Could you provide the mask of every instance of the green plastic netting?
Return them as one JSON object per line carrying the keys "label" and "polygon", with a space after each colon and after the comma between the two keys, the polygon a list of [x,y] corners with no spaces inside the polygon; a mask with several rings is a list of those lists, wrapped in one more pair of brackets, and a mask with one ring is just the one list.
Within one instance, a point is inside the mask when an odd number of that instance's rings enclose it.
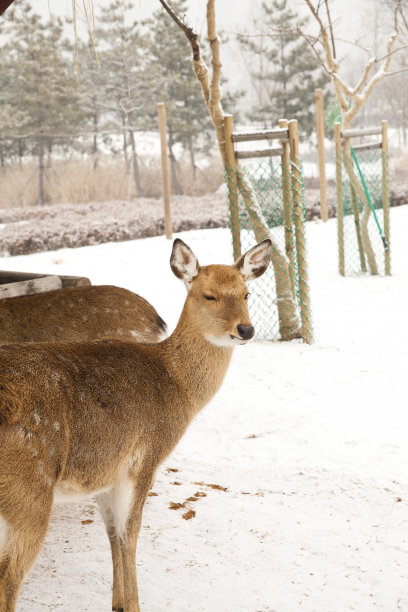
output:
{"label": "green plastic netting", "polygon": [[[383,154],[381,148],[358,151],[357,147],[354,151],[355,159],[342,152],[341,159],[336,159],[336,165],[341,167],[341,186],[337,177],[337,207],[342,206],[342,214],[337,214],[339,226],[339,262],[340,272],[345,275],[377,274],[381,275],[390,274],[390,239],[388,209],[389,204],[387,187],[388,183],[388,160]],[[356,191],[350,180],[350,172],[354,175],[360,191]],[[375,213],[370,207],[370,201]]]}

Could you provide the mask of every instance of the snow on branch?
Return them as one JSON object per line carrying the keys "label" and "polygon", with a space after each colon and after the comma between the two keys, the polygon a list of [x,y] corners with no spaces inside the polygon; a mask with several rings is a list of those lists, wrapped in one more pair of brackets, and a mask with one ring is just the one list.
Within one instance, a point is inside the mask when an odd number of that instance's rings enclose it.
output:
{"label": "snow on branch", "polygon": [[[298,27],[298,32],[306,41],[322,67],[332,80],[337,100],[340,106],[345,128],[349,127],[350,122],[365,103],[380,80],[397,72],[389,72],[393,54],[406,48],[407,44],[394,50],[395,43],[398,37],[398,32],[396,31],[389,35],[386,42],[386,53],[382,58],[370,57],[363,69],[362,74],[357,83],[354,87],[349,86],[339,74],[342,65],[336,58],[333,25],[330,14],[328,0],[324,0],[324,6],[326,11],[328,26],[324,24],[321,14],[321,2],[316,6],[312,0],[304,0],[320,29],[318,39],[323,48],[323,55],[317,51],[315,42],[311,36]],[[373,73],[374,67],[379,64],[377,70]],[[395,10],[397,13],[398,7],[397,1]]]}

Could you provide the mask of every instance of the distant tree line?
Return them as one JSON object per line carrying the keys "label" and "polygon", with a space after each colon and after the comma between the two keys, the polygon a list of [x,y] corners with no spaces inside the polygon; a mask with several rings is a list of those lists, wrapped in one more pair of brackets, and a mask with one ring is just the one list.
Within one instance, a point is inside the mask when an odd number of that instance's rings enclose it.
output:
{"label": "distant tree line", "polygon": [[[247,29],[247,35],[243,32],[238,37],[242,60],[251,82],[252,96],[246,115],[247,119],[265,125],[275,124],[281,118],[297,118],[302,136],[308,138],[315,129],[315,89],[322,88],[326,104],[335,97],[329,78],[317,61],[310,44],[315,45],[315,51],[321,51],[316,34],[309,38],[309,46],[300,34],[300,30],[307,31],[312,24],[308,18],[301,18],[293,9],[295,2],[288,0],[271,0],[261,3]],[[346,58],[342,52],[340,60],[352,82],[356,72],[360,71],[372,55],[380,58],[383,53],[380,43],[386,38],[386,33],[398,26],[399,41],[393,61],[394,76],[389,77],[381,83],[358,117],[359,125],[378,125],[382,119],[388,119],[392,127],[397,129],[401,144],[408,142],[408,106],[405,101],[408,84],[408,56],[406,48],[408,43],[408,0],[372,0],[372,9],[365,17],[360,39],[356,42],[350,41],[346,48]],[[326,3],[315,1],[318,10],[323,9]],[[331,130],[327,130],[327,135],[331,137]]]}
{"label": "distant tree line", "polygon": [[[93,156],[94,166],[98,164],[102,150],[123,155],[133,174],[137,195],[143,194],[139,171],[138,136],[142,131],[157,130],[157,102],[165,102],[167,111],[168,145],[175,192],[182,192],[177,179],[175,145],[179,144],[189,155],[193,172],[196,168],[196,154],[209,149],[212,143],[212,126],[204,105],[200,88],[196,81],[184,35],[174,25],[168,22],[160,9],[147,21],[130,20],[131,3],[115,0],[108,6],[100,8],[93,37],[97,54],[90,41],[78,41],[76,46],[72,35],[67,38],[67,27],[60,18],[53,17],[47,22],[43,21],[27,0],[20,0],[6,15],[2,31],[0,78],[0,168],[11,162],[37,157],[40,176],[40,202],[42,198],[42,173],[56,151],[60,154],[77,152]],[[177,10],[182,13],[186,11],[186,0],[176,0]]]}
{"label": "distant tree line", "polygon": [[[157,102],[165,102],[167,113],[168,145],[174,191],[181,193],[176,154],[180,149],[189,158],[193,176],[197,167],[197,155],[208,151],[215,141],[213,127],[204,104],[201,90],[192,69],[190,51],[184,35],[160,7],[148,21],[131,21],[131,4],[122,0],[113,0],[110,5],[100,7],[93,34],[97,55],[88,37],[74,45],[73,24],[68,26],[59,18],[51,16],[48,22],[42,20],[28,0],[17,0],[2,19],[0,82],[0,169],[8,163],[36,158],[38,162],[40,202],[43,198],[42,175],[55,154],[71,156],[75,153],[90,156],[96,168],[104,151],[122,156],[132,175],[137,195],[144,195],[140,177],[138,152],[141,131],[157,130]],[[248,89],[253,94],[240,113],[246,122],[266,126],[275,125],[280,118],[298,119],[300,132],[308,138],[313,131],[315,123],[314,92],[317,87],[326,88],[328,80],[297,32],[299,17],[291,10],[289,0],[272,0],[261,4],[258,15],[250,25],[250,35],[239,37],[242,67],[248,74]],[[405,102],[406,74],[397,76],[378,92],[375,110],[383,117],[398,118],[405,137],[408,127],[408,116]],[[238,119],[236,109],[244,92],[223,95],[223,108]],[[187,0],[173,0],[172,6],[178,15],[187,13]],[[405,66],[407,54],[401,54],[401,67]]]}
{"label": "distant tree line", "polygon": [[255,17],[250,26],[250,36],[242,35],[238,37],[244,64],[247,70],[254,94],[251,109],[247,114],[248,118],[265,126],[276,125],[279,119],[298,119],[300,133],[307,138],[315,129],[316,124],[315,113],[315,89],[324,88],[330,83],[328,78],[313,58],[306,44],[297,31],[297,26],[305,23],[306,19],[299,19],[298,14],[291,9],[287,0],[272,0],[270,3],[263,2],[258,11],[259,15]]}

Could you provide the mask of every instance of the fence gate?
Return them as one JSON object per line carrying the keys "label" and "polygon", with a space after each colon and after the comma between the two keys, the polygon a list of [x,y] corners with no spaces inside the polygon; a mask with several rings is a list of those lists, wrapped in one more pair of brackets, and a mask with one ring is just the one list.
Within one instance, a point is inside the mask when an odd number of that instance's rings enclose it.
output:
{"label": "fence gate", "polygon": [[[258,339],[283,340],[301,338],[308,343],[312,343],[312,330],[305,236],[305,214],[303,180],[298,148],[297,121],[280,120],[278,128],[250,133],[234,132],[232,115],[225,115],[224,122],[227,164],[225,178],[228,190],[230,218],[234,260],[256,243],[265,238],[271,238],[273,245],[272,264],[261,278],[251,282],[251,294],[249,308]],[[237,143],[267,140],[268,147],[260,150],[236,150]]]}
{"label": "fence gate", "polygon": [[[388,155],[388,121],[383,121],[380,128],[356,129],[342,130],[339,122],[335,124],[336,164],[336,191],[339,267],[340,275],[357,275],[366,273],[391,275],[390,244],[389,196]],[[353,145],[352,138],[374,136],[381,136],[378,141]]]}

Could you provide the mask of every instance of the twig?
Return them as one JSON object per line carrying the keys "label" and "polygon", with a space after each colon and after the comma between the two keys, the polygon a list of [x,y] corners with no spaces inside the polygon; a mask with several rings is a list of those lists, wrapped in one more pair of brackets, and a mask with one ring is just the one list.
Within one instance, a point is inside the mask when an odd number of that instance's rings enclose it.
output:
{"label": "twig", "polygon": [[94,41],[92,34],[92,31],[88,15],[88,11],[86,5],[86,0],[83,0],[84,13],[85,13],[90,38],[93,49],[97,63],[99,69],[100,68],[100,64]]}
{"label": "twig", "polygon": [[176,24],[183,30],[187,37],[190,42],[192,48],[193,54],[193,58],[196,62],[200,60],[200,48],[198,42],[198,35],[194,32],[192,27],[189,26],[181,20],[168,4],[163,0],[159,0],[163,7]]}
{"label": "twig", "polygon": [[73,18],[74,32],[75,44],[76,60],[76,64],[77,80],[79,84],[79,82],[81,77],[80,72],[79,57],[78,42],[77,32],[76,19],[76,0],[72,0]]}
{"label": "twig", "polygon": [[335,46],[333,29],[331,17],[329,7],[328,0],[325,0],[326,11],[328,19],[329,25],[329,29],[331,38],[333,55],[334,59],[336,59],[336,51]]}

